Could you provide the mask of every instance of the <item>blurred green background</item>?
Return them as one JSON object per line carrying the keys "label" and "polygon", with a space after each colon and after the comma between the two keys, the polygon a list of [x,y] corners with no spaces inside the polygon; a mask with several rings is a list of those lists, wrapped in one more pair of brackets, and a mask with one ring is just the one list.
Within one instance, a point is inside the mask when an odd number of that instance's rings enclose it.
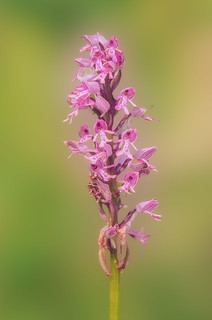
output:
{"label": "blurred green background", "polygon": [[126,60],[120,90],[132,85],[136,91],[135,102],[140,106],[149,108],[148,114],[160,120],[156,123],[134,122],[141,137],[139,141],[141,147],[158,146],[158,151],[151,162],[160,170],[143,179],[131,199],[125,198],[130,207],[139,202],[156,198],[161,202],[157,212],[163,214],[163,221],[159,224],[149,217],[138,217],[134,225],[138,229],[144,225],[144,233],[152,235],[145,248],[138,242],[130,241],[131,261],[121,280],[121,320],[134,319],[153,320],[168,319],[207,320],[212,319],[212,303],[211,202],[212,152],[211,148],[212,84],[212,2],[205,0],[118,1],[26,0],[3,0],[0,5],[1,43],[0,63],[1,95],[1,159],[0,200],[1,220],[0,224],[1,250],[0,270],[1,320],[25,320],[108,319],[109,291],[109,282],[99,266],[97,254],[97,238],[103,223],[98,215],[96,203],[87,193],[88,171],[86,160],[74,156],[67,162],[68,151],[63,144],[64,139],[77,138],[77,130],[82,122],[87,120],[81,115],[73,121],[73,126],[61,123],[68,113],[65,99],[75,85],[72,81],[77,69],[73,59],[80,56],[79,49],[83,44],[80,35],[100,32],[107,38],[114,36],[118,38]]}

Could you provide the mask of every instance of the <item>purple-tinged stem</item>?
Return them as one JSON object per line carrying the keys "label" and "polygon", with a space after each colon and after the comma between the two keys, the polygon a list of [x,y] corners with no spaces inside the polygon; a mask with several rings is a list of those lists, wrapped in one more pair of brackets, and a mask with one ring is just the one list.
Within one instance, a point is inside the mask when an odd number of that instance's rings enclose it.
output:
{"label": "purple-tinged stem", "polygon": [[[110,320],[119,320],[119,298],[120,276],[120,270],[118,269],[117,248],[110,253]],[[118,188],[116,179],[111,179],[109,185],[112,196],[112,200],[109,206],[110,221],[110,225],[113,226],[118,223],[118,212],[120,205],[120,198],[115,196],[118,192]],[[112,94],[112,90],[108,82],[106,81],[105,89],[106,97],[111,106],[114,107],[115,100]],[[114,153],[108,158],[107,165],[114,165],[115,155],[113,143],[113,135],[109,134],[108,137],[112,141],[109,143]],[[108,129],[111,130],[114,122],[114,118],[115,112],[112,112],[108,114],[106,121],[107,121]],[[108,170],[108,174],[115,174],[115,168],[114,166],[110,168]],[[117,240],[118,239],[114,238],[114,242],[115,242],[117,247]]]}

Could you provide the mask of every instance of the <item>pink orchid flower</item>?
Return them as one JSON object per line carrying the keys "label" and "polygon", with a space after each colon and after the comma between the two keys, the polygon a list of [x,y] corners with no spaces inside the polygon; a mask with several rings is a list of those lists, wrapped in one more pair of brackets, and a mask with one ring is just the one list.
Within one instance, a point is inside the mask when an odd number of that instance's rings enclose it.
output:
{"label": "pink orchid flower", "polygon": [[99,145],[100,148],[104,147],[106,143],[113,141],[111,140],[113,139],[108,139],[106,135],[107,133],[110,134],[114,134],[114,131],[108,130],[107,127],[107,123],[103,120],[97,120],[94,127],[94,130],[96,134],[94,137],[93,141],[95,142],[96,141],[98,136],[100,136],[101,141]]}
{"label": "pink orchid flower", "polygon": [[126,155],[129,159],[133,159],[133,157],[131,154],[129,148],[131,144],[136,151],[137,149],[133,143],[136,140],[137,136],[137,131],[134,129],[127,129],[129,130],[125,130],[122,135],[122,138],[117,141],[119,144],[119,149],[116,153],[117,156]]}
{"label": "pink orchid flower", "polygon": [[90,167],[93,174],[100,177],[103,181],[108,181],[116,177],[116,175],[111,175],[105,170],[112,167],[113,167],[113,165],[105,166],[103,162],[100,159],[95,162],[97,163],[91,163]]}
{"label": "pink orchid flower", "polygon": [[136,172],[130,171],[132,172],[128,172],[124,177],[124,180],[122,181],[116,180],[120,183],[124,183],[123,184],[119,189],[120,192],[124,191],[129,194],[131,193],[128,191],[135,192],[134,188],[138,182],[139,174]]}
{"label": "pink orchid flower", "polygon": [[122,90],[120,94],[121,95],[117,97],[116,100],[118,103],[115,107],[116,111],[117,109],[118,111],[123,109],[126,115],[130,114],[127,108],[128,101],[134,106],[136,106],[132,101],[135,95],[135,90],[132,88],[127,88],[123,90]]}

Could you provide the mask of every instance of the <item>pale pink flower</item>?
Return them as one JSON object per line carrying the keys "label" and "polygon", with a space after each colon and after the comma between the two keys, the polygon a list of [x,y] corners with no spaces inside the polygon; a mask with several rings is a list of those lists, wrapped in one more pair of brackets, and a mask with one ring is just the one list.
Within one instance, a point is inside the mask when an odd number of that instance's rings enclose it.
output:
{"label": "pale pink flower", "polygon": [[91,67],[95,70],[93,71],[100,72],[103,70],[103,63],[107,60],[105,59],[105,55],[101,50],[97,49],[94,49],[92,54],[92,58]]}
{"label": "pale pink flower", "polygon": [[81,72],[83,73],[81,74],[84,74],[87,67],[88,69],[91,65],[91,59],[85,58],[76,58],[75,61],[79,66],[80,67],[74,79],[75,80],[77,80],[78,79]]}
{"label": "pale pink flower", "polygon": [[107,158],[107,156],[105,152],[97,152],[97,154],[90,156],[85,156],[86,160],[87,158],[91,164],[96,164],[97,162],[98,161],[103,158],[104,163]]}
{"label": "pale pink flower", "polygon": [[94,47],[100,48],[100,42],[104,48],[105,45],[106,47],[107,41],[100,33],[95,34],[97,35],[85,35],[81,37],[88,43],[84,46],[84,47],[80,49],[80,53],[81,52],[85,50],[88,51],[92,51],[93,47],[96,48]]}
{"label": "pale pink flower", "polygon": [[132,117],[139,117],[147,121],[157,121],[157,120],[148,116],[146,116],[144,115],[147,110],[148,109],[143,108],[139,108],[135,106],[132,111],[131,114]]}
{"label": "pale pink flower", "polygon": [[128,230],[128,232],[127,232],[132,238],[137,239],[144,245],[146,245],[146,238],[150,237],[150,235],[145,235],[140,231]]}
{"label": "pale pink flower", "polygon": [[84,143],[80,141],[80,142],[68,140],[66,140],[65,139],[64,144],[67,145],[72,152],[72,154],[67,158],[69,159],[72,155],[73,154],[78,154],[85,155],[90,153],[94,153],[98,152],[94,149],[89,149]]}
{"label": "pale pink flower", "polygon": [[160,221],[161,221],[161,215],[157,215],[153,213],[154,209],[158,206],[159,202],[157,200],[153,199],[153,200],[145,202],[143,202],[139,203],[136,207],[136,212],[140,212],[148,214],[150,214],[155,220]]}
{"label": "pale pink flower", "polygon": [[117,49],[119,45],[118,39],[114,37],[111,37],[108,41],[106,46],[108,47],[106,48],[110,48],[111,47]]}
{"label": "pale pink flower", "polygon": [[131,210],[124,219],[119,225],[120,227],[127,226],[129,229],[131,225],[138,213],[141,213],[150,214],[155,220],[160,221],[161,221],[161,215],[157,215],[153,213],[153,212],[158,205],[160,203],[156,200],[155,199],[148,201],[139,203],[134,210]]}
{"label": "pale pink flower", "polygon": [[149,160],[156,150],[155,146],[150,148],[146,148],[138,150],[137,151],[134,156],[134,160],[136,160],[139,162],[131,162],[129,166],[134,171],[139,172],[139,174],[147,175],[149,174],[151,170],[157,171],[157,170],[153,165],[149,164],[148,160]]}
{"label": "pale pink flower", "polygon": [[79,135],[80,139],[81,137],[80,142],[85,142],[92,139],[93,137],[88,126],[84,125],[83,124],[80,128]]}
{"label": "pale pink flower", "polygon": [[99,80],[102,83],[106,82],[105,81],[105,79],[108,75],[110,80],[114,78],[114,74],[117,68],[116,64],[114,62],[110,61],[108,62],[104,62],[102,66],[101,70],[95,78],[95,80]]}
{"label": "pale pink flower", "polygon": [[68,95],[68,97],[67,102],[70,103],[69,107],[74,109],[74,111],[68,115],[64,122],[69,121],[70,123],[71,124],[73,116],[77,116],[78,115],[78,111],[82,109],[86,109],[90,106],[93,106],[95,103],[90,97],[91,92],[89,91],[88,87],[84,84],[81,85],[76,87],[75,90],[75,91]]}
{"label": "pale pink flower", "polygon": [[91,162],[90,168],[92,173],[97,176],[104,181],[108,181],[116,177],[116,175],[111,175],[105,170],[114,166],[105,166],[103,162],[104,161],[99,160],[95,162],[97,163],[93,163]]}
{"label": "pale pink flower", "polygon": [[94,137],[93,141],[95,142],[98,136],[100,136],[101,141],[99,145],[97,145],[101,148],[104,147],[107,143],[112,141],[112,139],[108,139],[106,135],[106,133],[110,134],[114,134],[114,131],[108,130],[107,129],[107,123],[103,120],[97,120],[94,127],[94,130],[96,134]]}
{"label": "pale pink flower", "polygon": [[135,90],[132,88],[127,88],[123,90],[122,90],[120,94],[116,99],[118,103],[117,104],[115,107],[116,110],[121,110],[123,109],[126,115],[130,114],[127,108],[128,101],[134,106],[136,106],[132,101],[135,95]]}
{"label": "pale pink flower", "polygon": [[119,224],[115,224],[114,226],[110,227],[107,226],[103,228],[100,232],[99,241],[99,246],[102,247],[107,247],[108,245],[108,241],[106,240],[110,240],[110,244],[112,245],[112,248],[116,248],[116,244],[113,240],[114,237],[118,236],[119,239],[123,247],[126,243],[126,236],[129,235],[133,238],[138,240],[144,245],[146,245],[146,238],[151,236],[149,235],[144,235],[141,231],[137,231],[131,230],[129,225],[125,225],[121,227],[120,226]]}
{"label": "pale pink flower", "polygon": [[132,172],[128,172],[124,177],[124,180],[122,181],[116,180],[120,183],[124,183],[123,184],[119,189],[120,192],[124,191],[129,194],[131,193],[128,191],[135,192],[134,188],[138,182],[139,174],[136,172],[130,171]]}
{"label": "pale pink flower", "polygon": [[122,138],[117,141],[119,144],[119,149],[116,153],[117,156],[126,155],[127,155],[129,159],[133,159],[133,157],[131,154],[129,148],[131,144],[136,151],[137,149],[133,143],[136,140],[137,136],[137,131],[134,129],[127,129],[129,130],[125,130],[122,135]]}
{"label": "pale pink flower", "polygon": [[100,94],[100,85],[99,83],[95,81],[95,76],[92,74],[89,74],[85,75],[81,77],[79,75],[78,79],[86,86],[89,91],[90,94]]}

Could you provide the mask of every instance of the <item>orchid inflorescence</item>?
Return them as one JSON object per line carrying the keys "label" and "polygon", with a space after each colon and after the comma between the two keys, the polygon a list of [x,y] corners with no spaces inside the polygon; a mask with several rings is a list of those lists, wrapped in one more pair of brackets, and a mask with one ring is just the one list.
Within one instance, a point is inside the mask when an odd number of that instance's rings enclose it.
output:
{"label": "orchid inflorescence", "polygon": [[[100,231],[99,242],[99,261],[106,274],[110,276],[110,269],[107,264],[106,252],[116,256],[117,268],[122,273],[129,261],[129,250],[127,240],[127,235],[139,240],[145,246],[148,235],[144,235],[142,231],[131,230],[131,224],[138,213],[150,214],[155,220],[160,221],[162,217],[153,212],[158,205],[158,201],[154,199],[146,202],[139,203],[133,210],[129,211],[123,221],[119,222],[119,212],[123,206],[121,197],[123,193],[130,194],[135,191],[136,184],[141,176],[149,174],[151,170],[157,171],[155,167],[148,162],[157,149],[153,147],[138,149],[134,144],[137,137],[137,130],[130,128],[130,119],[135,118],[141,118],[146,121],[154,121],[156,120],[145,115],[147,109],[139,107],[132,101],[135,95],[135,89],[127,88],[121,91],[119,96],[114,98],[113,93],[120,81],[124,60],[123,52],[118,48],[119,44],[117,39],[112,37],[108,40],[98,33],[94,35],[81,37],[86,41],[86,45],[79,51],[89,52],[90,58],[79,58],[75,59],[79,69],[74,79],[82,83],[69,94],[67,99],[71,112],[64,121],[71,123],[74,117],[83,109],[90,109],[97,118],[92,132],[90,128],[85,124],[80,127],[79,134],[79,141],[66,140],[65,143],[69,148],[73,154],[80,154],[89,161],[90,171],[89,193],[95,198],[99,206],[100,215],[106,224]],[[127,109],[131,103],[131,110]],[[115,120],[120,118],[116,124]]]}

